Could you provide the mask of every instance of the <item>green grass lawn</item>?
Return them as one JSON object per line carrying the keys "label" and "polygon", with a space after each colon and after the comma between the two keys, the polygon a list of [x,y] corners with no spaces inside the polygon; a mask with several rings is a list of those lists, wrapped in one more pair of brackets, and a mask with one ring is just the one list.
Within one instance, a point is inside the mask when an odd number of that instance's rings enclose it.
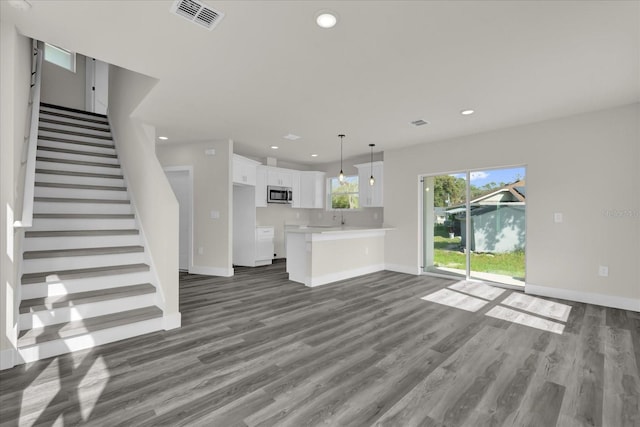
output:
{"label": "green grass lawn", "polygon": [[[496,254],[471,253],[471,270],[478,272],[485,272],[504,275],[520,279],[524,279],[525,275],[525,255],[524,251],[517,251],[513,252]],[[465,254],[458,249],[460,242],[460,237],[458,236],[451,239],[447,237],[438,236],[434,236],[434,266],[439,267],[445,267],[465,270]]]}

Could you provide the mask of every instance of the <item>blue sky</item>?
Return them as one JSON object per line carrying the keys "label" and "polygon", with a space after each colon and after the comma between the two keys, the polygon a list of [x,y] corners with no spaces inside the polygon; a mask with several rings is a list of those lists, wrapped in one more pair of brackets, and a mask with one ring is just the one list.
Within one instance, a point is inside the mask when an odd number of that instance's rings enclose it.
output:
{"label": "blue sky", "polygon": [[[525,167],[515,167],[517,168],[494,169],[490,169],[479,171],[475,171],[471,172],[471,184],[477,187],[481,187],[488,183],[493,182],[499,184],[500,182],[509,183],[515,182],[518,178],[523,179],[525,178]],[[464,178],[465,174],[455,174],[452,176]]]}

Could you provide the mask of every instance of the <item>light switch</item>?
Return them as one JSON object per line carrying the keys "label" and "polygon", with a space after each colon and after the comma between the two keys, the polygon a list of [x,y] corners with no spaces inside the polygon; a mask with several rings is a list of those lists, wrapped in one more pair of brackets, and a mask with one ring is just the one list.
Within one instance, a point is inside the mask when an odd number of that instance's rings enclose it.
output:
{"label": "light switch", "polygon": [[604,277],[608,277],[608,266],[599,266],[599,271],[598,269],[599,276]]}
{"label": "light switch", "polygon": [[557,223],[562,223],[563,221],[563,214],[561,213],[554,213],[554,222]]}
{"label": "light switch", "polygon": [[219,219],[220,217],[220,212],[215,210],[212,210],[210,213],[210,218],[213,219]]}

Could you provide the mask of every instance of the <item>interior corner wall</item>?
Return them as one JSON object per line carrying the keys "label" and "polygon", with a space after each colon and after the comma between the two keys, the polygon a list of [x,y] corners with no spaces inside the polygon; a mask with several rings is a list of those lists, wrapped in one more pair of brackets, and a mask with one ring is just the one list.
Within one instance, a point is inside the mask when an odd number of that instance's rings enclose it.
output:
{"label": "interior corner wall", "polygon": [[178,237],[179,221],[178,204],[162,168],[155,155],[154,146],[155,142],[150,137],[149,129],[142,123],[135,119],[135,110],[157,83],[156,79],[112,65],[109,71],[109,117],[116,146],[128,189],[135,206],[138,221],[143,231],[148,245],[145,249],[149,251],[157,277],[159,290],[163,300],[165,317],[178,313],[179,307],[178,303],[179,295],[178,270],[179,244]]}
{"label": "interior corner wall", "polygon": [[[178,166],[192,166],[194,171],[193,184],[193,215],[192,264],[189,269],[195,273],[225,276],[233,276],[232,259],[232,199],[231,162],[233,151],[233,141],[212,141],[208,142],[177,144],[165,144],[156,146],[156,154],[163,167]],[[205,155],[205,150],[215,148],[215,155]],[[217,213],[217,218],[212,218],[212,213]]]}
{"label": "interior corner wall", "polygon": [[76,68],[75,73],[54,64],[44,61],[42,67],[42,79],[41,102],[48,103],[82,110],[86,110],[86,101],[85,97],[86,87],[86,57],[80,54],[76,54]]}
{"label": "interior corner wall", "polygon": [[[621,107],[489,132],[385,152],[385,222],[396,229],[387,233],[385,263],[393,269],[418,272],[420,265],[419,175],[518,165],[526,165],[527,197],[527,216],[526,283],[561,294],[603,296],[628,301],[640,307],[640,145],[640,103]],[[598,276],[598,265],[609,266],[609,277]],[[563,213],[563,223],[554,223],[555,212]]]}
{"label": "interior corner wall", "polygon": [[0,369],[11,368],[15,363],[14,355],[17,342],[17,313],[20,293],[19,289],[18,264],[21,257],[20,244],[21,232],[14,230],[13,223],[21,213],[23,185],[21,161],[23,149],[25,145],[25,130],[28,112],[31,66],[31,40],[19,34],[14,25],[3,22],[0,26],[0,199],[0,329]]}

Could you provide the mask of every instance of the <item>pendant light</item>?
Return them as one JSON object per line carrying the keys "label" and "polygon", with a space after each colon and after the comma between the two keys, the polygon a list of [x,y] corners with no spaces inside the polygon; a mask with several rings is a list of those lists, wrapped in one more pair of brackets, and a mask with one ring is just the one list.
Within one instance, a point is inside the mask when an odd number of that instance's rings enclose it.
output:
{"label": "pendant light", "polygon": [[372,170],[373,166],[373,147],[375,147],[375,144],[369,144],[369,146],[371,150],[371,164],[370,162],[371,170],[371,175],[369,181],[370,186],[373,186],[375,183],[375,178],[374,178]]}
{"label": "pendant light", "polygon": [[339,134],[338,136],[340,139],[340,151],[341,155],[340,160],[340,172],[338,177],[340,183],[343,183],[345,178],[343,170],[343,138],[346,136],[343,134]]}

